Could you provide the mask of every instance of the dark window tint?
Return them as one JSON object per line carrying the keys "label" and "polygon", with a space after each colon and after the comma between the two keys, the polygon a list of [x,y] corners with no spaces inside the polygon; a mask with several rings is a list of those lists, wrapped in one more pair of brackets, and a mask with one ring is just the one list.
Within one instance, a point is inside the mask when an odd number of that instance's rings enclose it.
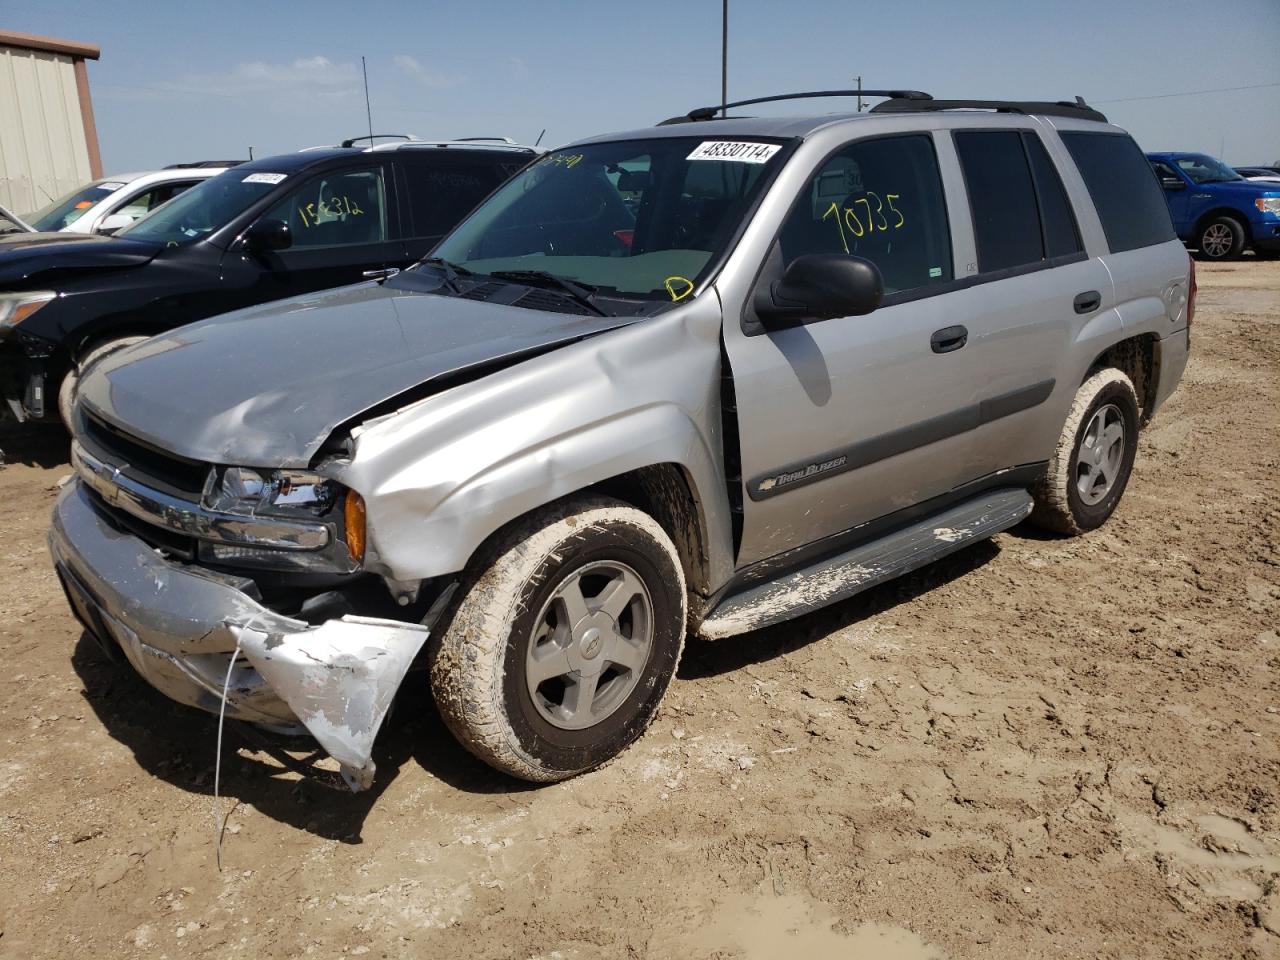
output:
{"label": "dark window tint", "polygon": [[406,157],[403,170],[407,183],[413,237],[441,237],[455,226],[494,189],[525,165],[526,159],[514,159],[500,162],[449,157]]}
{"label": "dark window tint", "polygon": [[981,131],[977,132],[957,132],[954,137],[966,184],[973,221],[979,273],[987,273],[1037,263],[1043,259],[1043,247],[1034,186],[1020,134],[1016,131]]}
{"label": "dark window tint", "polygon": [[1027,132],[1022,135],[1034,178],[1043,232],[1045,255],[1050,258],[1078,253],[1083,249],[1072,209],[1060,178],[1037,134]]}
{"label": "dark window tint", "polygon": [[953,277],[951,248],[942,187],[932,141],[928,136],[916,135],[860,141],[849,145],[827,160],[808,184],[783,227],[779,238],[784,264],[806,254],[850,254],[872,260],[882,272],[886,295],[948,281]]}
{"label": "dark window tint", "polygon": [[1061,136],[1078,167],[1099,215],[1111,252],[1115,253],[1164,242],[1174,237],[1171,219],[1162,191],[1148,162],[1132,139],[1124,134],[1061,132]]}

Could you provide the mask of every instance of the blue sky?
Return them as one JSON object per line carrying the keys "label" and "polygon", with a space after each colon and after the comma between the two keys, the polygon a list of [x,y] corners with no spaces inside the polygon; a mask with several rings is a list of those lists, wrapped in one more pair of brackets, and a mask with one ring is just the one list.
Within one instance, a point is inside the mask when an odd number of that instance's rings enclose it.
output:
{"label": "blue sky", "polygon": [[[615,129],[646,125],[719,98],[720,0],[635,0],[627,4],[592,2],[270,2],[154,3],[0,0],[0,27],[99,44],[103,58],[90,66],[90,82],[107,173],[192,159],[261,156],[341,139],[367,130],[359,58],[367,57],[375,131],[411,132],[426,138],[503,134],[530,142],[546,127],[545,146]],[[1082,95],[1135,135],[1144,149],[1200,149],[1238,164],[1280,161],[1280,0],[1128,0],[1047,2],[1000,0],[867,2],[731,0],[730,98],[848,86],[859,73],[867,86],[920,88],[940,97],[1059,99]],[[1260,87],[1224,93],[1166,96],[1224,87]]]}

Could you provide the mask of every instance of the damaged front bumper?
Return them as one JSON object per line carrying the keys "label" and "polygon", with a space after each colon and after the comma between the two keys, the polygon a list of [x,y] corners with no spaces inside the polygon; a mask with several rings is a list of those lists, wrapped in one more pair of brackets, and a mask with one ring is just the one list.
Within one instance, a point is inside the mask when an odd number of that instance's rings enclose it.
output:
{"label": "damaged front bumper", "polygon": [[21,336],[13,331],[0,329],[0,422],[9,419],[19,423],[46,418],[51,412],[47,397],[48,367],[53,351],[53,345],[35,336]]}
{"label": "damaged front bumper", "polygon": [[275,726],[301,723],[340,765],[344,778],[354,791],[370,786],[374,775],[372,744],[402,680],[429,635],[426,626],[396,621],[349,616],[314,625],[271,611],[244,592],[236,579],[202,567],[169,561],[135,536],[116,528],[98,512],[80,479],[73,479],[57,500],[48,541],[54,563],[76,617],[101,643],[117,645],[138,673],[160,692],[180,702],[218,714],[225,693],[228,717]]}

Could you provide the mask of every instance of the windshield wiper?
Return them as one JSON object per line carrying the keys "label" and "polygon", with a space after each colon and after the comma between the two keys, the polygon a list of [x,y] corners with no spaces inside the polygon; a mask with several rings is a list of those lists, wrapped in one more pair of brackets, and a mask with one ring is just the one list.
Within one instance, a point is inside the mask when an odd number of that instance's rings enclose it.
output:
{"label": "windshield wiper", "polygon": [[473,271],[444,259],[437,257],[430,257],[419,262],[440,269],[444,275],[445,282],[454,295],[461,296],[461,290],[458,284],[459,276],[474,276]]}
{"label": "windshield wiper", "polygon": [[571,299],[600,316],[608,316],[606,312],[594,302],[592,298],[599,288],[561,277],[545,271],[531,270],[501,270],[487,274],[495,278],[507,280],[532,286],[555,289],[568,295]]}

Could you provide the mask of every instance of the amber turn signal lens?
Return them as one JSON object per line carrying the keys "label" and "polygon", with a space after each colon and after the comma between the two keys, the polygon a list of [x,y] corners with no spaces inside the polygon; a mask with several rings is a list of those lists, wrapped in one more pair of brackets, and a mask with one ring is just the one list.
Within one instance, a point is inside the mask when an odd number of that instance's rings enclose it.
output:
{"label": "amber turn signal lens", "polygon": [[347,548],[352,559],[357,563],[363,563],[365,548],[366,507],[362,497],[354,491],[348,491],[345,498],[344,506],[345,535]]}

